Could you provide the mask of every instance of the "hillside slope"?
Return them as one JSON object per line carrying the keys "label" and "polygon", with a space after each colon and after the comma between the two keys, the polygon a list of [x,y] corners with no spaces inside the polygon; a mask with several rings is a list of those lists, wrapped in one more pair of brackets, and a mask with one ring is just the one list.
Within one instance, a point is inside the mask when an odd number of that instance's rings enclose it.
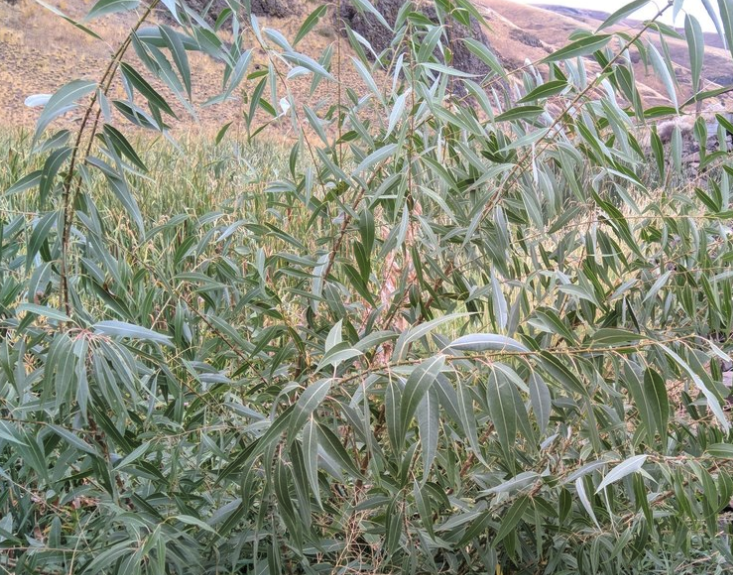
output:
{"label": "hillside slope", "polygon": [[[25,98],[31,94],[50,93],[73,78],[94,78],[100,75],[113,51],[133,21],[129,15],[113,15],[96,20],[90,25],[103,41],[93,39],[31,0],[20,0],[14,5],[0,0],[0,80],[4,88],[0,92],[0,125],[31,125],[39,112],[24,105]],[[486,32],[492,48],[509,69],[520,68],[528,61],[537,61],[567,42],[570,34],[579,29],[595,30],[605,15],[596,11],[522,5],[506,0],[476,0],[491,27]],[[191,55],[194,81],[194,101],[200,104],[213,95],[221,80],[221,69],[206,57]],[[733,83],[733,67],[725,50],[707,46],[703,71],[705,90]],[[688,51],[684,41],[667,37],[666,42],[673,61],[680,95],[687,98],[691,91]],[[669,103],[663,83],[637,59],[635,70],[646,106]],[[318,55],[337,39],[335,29],[331,22],[324,21],[299,44],[299,49],[308,54]],[[335,101],[337,87],[323,82],[315,94],[309,95],[310,81],[297,80],[288,85],[297,95],[304,97],[315,108],[325,108]],[[218,126],[241,117],[242,102],[234,101],[202,110],[199,119],[205,124]],[[307,4],[294,9],[287,18],[262,19],[263,26],[271,25],[292,39],[302,21],[315,5],[308,0],[303,0]],[[343,41],[340,52],[342,77],[345,86],[357,87],[362,84],[350,63],[351,52]],[[92,4],[91,0],[56,0],[53,5],[74,18],[82,18]],[[614,29],[633,31],[640,23],[626,20]],[[266,64],[264,52],[257,49],[255,59],[257,65]],[[197,120],[183,114],[180,124],[195,124]],[[725,96],[717,103],[717,107],[733,108]],[[595,72],[594,64],[589,62],[589,72]]]}
{"label": "hillside slope", "polygon": [[[582,10],[556,7],[521,5],[509,0],[481,0],[481,4],[489,11],[492,25],[497,27],[497,36],[501,40],[494,41],[494,45],[504,58],[518,66],[527,58],[534,60],[542,56],[542,52],[534,46],[538,44],[551,49],[561,47],[572,33],[579,29],[593,31],[599,27],[607,14],[593,10]],[[702,73],[704,89],[709,90],[733,84],[733,67],[728,52],[718,47],[706,45]],[[665,37],[665,41],[675,67],[674,71],[680,95],[685,99],[691,95],[691,82],[688,47],[684,40]],[[641,91],[647,105],[661,105],[669,102],[664,86],[657,76],[632,54],[632,59],[636,60],[634,66],[635,75],[646,89]],[[627,19],[609,30],[633,32],[639,28],[640,22]],[[657,33],[650,33],[645,37],[662,50]],[[729,100],[725,96],[721,103],[726,106]]]}

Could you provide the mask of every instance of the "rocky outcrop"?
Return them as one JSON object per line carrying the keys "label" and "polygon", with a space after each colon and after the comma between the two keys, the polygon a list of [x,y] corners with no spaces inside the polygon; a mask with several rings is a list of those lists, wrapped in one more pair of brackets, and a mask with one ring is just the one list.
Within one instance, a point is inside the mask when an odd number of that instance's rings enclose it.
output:
{"label": "rocky outcrop", "polygon": [[[300,13],[298,0],[250,0],[250,4],[251,12],[257,16],[280,18]],[[199,14],[204,16],[207,21],[211,24],[215,23],[221,14],[230,5],[224,0],[184,0],[187,5]],[[231,23],[226,23],[230,27]]]}
{"label": "rocky outcrop", "polygon": [[290,0],[251,0],[251,9],[254,14],[258,16],[264,16],[278,18],[283,18],[287,16],[299,13],[297,2]]}
{"label": "rocky outcrop", "polygon": [[[490,69],[485,63],[468,49],[462,39],[471,38],[490,47],[490,43],[480,23],[472,18],[470,28],[454,19],[447,23],[446,30],[447,44],[451,54],[450,65],[458,70],[476,75],[480,77],[489,73]],[[392,37],[375,16],[358,10],[350,1],[344,0],[341,5],[340,13],[334,13],[337,19],[336,26],[344,35],[347,26],[367,40],[377,54],[381,53],[389,48]],[[373,4],[391,26],[396,22],[399,12],[406,0],[374,0]],[[415,2],[416,9],[431,21],[438,23],[437,13],[433,4]],[[455,83],[456,92],[462,92],[462,84]]]}

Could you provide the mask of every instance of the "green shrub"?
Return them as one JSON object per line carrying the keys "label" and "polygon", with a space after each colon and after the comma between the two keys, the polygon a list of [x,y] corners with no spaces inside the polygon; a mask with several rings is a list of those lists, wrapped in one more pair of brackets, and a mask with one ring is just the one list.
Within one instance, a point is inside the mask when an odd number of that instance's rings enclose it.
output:
{"label": "green shrub", "polygon": [[[162,2],[180,26],[143,27],[155,5],[99,0],[90,18],[121,10],[140,10],[141,18],[98,81],[78,80],[60,89],[44,106],[35,134],[5,137],[0,255],[0,540],[2,569],[15,573],[640,573],[725,572],[733,561],[726,515],[733,492],[731,434],[727,407],[733,302],[730,212],[731,168],[726,150],[711,145],[702,116],[689,137],[699,139],[699,167],[684,164],[681,121],[664,144],[652,127],[660,118],[683,118],[723,90],[701,91],[701,31],[688,15],[694,97],[678,98],[667,51],[650,43],[677,33],[651,19],[631,35],[606,27],[518,70],[506,71],[487,47],[468,39],[465,46],[491,70],[484,78],[453,68],[444,40],[453,21],[467,28],[483,19],[468,0],[438,0],[431,20],[407,3],[384,33],[393,39],[381,55],[350,30],[323,54],[300,54],[296,44],[336,7],[315,10],[294,39],[261,27],[237,2],[213,27],[170,0]],[[138,132],[164,133],[190,97],[189,52],[203,52],[225,71],[221,100],[243,97],[241,133],[224,127],[212,143],[193,138],[176,144]],[[646,60],[670,91],[670,106],[646,110],[633,75],[632,56]],[[329,106],[298,100],[290,86],[304,77],[336,94]],[[72,131],[48,127],[75,105],[83,120]],[[279,143],[275,135],[283,124],[297,127],[295,144]],[[227,17],[236,35],[232,45],[216,35]],[[341,68],[359,75],[362,86],[339,82]],[[726,148],[726,119],[721,117],[714,143]],[[357,9],[382,19],[367,0],[353,0]],[[268,56],[263,69],[249,65],[258,49]],[[720,0],[730,45],[729,0]],[[114,100],[116,81],[128,96]]]}

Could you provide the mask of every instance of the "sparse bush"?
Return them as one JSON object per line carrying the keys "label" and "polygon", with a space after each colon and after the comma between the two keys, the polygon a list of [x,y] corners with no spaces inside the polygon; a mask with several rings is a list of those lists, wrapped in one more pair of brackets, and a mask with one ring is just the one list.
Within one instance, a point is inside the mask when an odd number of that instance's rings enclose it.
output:
{"label": "sparse bush", "polygon": [[[718,92],[702,91],[697,64],[691,68],[698,95],[678,102],[669,62],[644,35],[671,4],[631,36],[606,32],[614,22],[509,75],[484,43],[450,35],[482,17],[467,0],[440,0],[429,18],[414,5],[386,17],[365,0],[353,4],[381,23],[385,45],[370,47],[354,33],[319,55],[298,52],[299,40],[333,17],[328,6],[315,9],[292,39],[232,10],[239,36],[229,44],[178,5],[163,3],[180,26],[143,27],[147,8],[100,0],[88,19],[117,10],[139,10],[142,18],[97,81],[75,80],[46,101],[34,135],[0,145],[3,196],[0,253],[0,566],[12,573],[216,574],[221,573],[724,573],[733,561],[727,512],[733,493],[733,447],[728,410],[733,302],[730,163],[727,154],[708,148],[704,119],[692,128],[700,143],[698,173],[688,176],[678,127],[664,143],[648,123],[682,115]],[[194,84],[188,57],[196,50],[221,63],[224,77],[220,101],[241,96],[243,117],[238,126],[223,126],[213,142],[173,141],[168,125],[187,108]],[[669,88],[670,106],[646,109],[635,85],[629,52],[638,52]],[[331,86],[334,100],[317,107],[296,99],[290,85],[306,78],[312,91]],[[486,67],[479,76],[452,66],[460,43]],[[286,147],[265,138],[283,124],[297,128],[297,141]],[[700,58],[698,25],[687,15],[692,58]],[[81,123],[51,132],[50,125],[72,109]],[[450,82],[461,82],[472,105],[449,89]],[[251,65],[254,49],[268,55],[266,67]],[[727,120],[720,116],[717,138],[725,142]],[[368,56],[389,47],[389,61]]]}

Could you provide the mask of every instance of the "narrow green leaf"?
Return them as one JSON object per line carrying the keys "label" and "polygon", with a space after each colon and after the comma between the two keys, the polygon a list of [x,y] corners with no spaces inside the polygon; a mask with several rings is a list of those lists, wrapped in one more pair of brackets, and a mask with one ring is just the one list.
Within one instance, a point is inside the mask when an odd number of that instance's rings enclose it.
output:
{"label": "narrow green leaf", "polygon": [[85,19],[86,21],[105,15],[119,12],[135,10],[140,4],[139,0],[98,0],[88,13]]}
{"label": "narrow green leaf", "polygon": [[621,21],[648,4],[652,0],[636,0],[623,6],[610,15],[598,28],[596,32],[600,31]]}
{"label": "narrow green leaf", "polygon": [[[723,28],[725,34],[724,38],[726,45],[733,57],[733,0],[718,0],[718,5]],[[712,17],[713,21],[718,27],[718,21],[717,17],[713,12]],[[712,11],[707,6],[709,13]]]}
{"label": "narrow green leaf", "polygon": [[331,389],[332,379],[322,379],[308,386],[300,396],[294,407],[290,425],[288,438],[291,443],[295,439],[296,435],[313,413],[325,399]]}
{"label": "narrow green leaf", "polygon": [[439,63],[431,62],[421,62],[420,66],[439,73],[444,75],[462,78],[474,78],[478,75],[465,72]]}
{"label": "narrow green leaf", "polygon": [[61,437],[70,445],[86,453],[93,455],[98,455],[97,450],[92,446],[72,432],[56,425],[49,424],[48,427]]}
{"label": "narrow green leaf", "polygon": [[360,471],[346,451],[339,439],[328,427],[318,422],[319,440],[325,451],[339,463],[343,469],[347,471],[352,477],[357,479],[363,477]]}
{"label": "narrow green leaf", "polygon": [[328,11],[328,6],[324,4],[315,9],[305,20],[299,29],[293,41],[293,48],[317,25],[319,21]]}
{"label": "narrow green leaf", "polygon": [[568,86],[567,80],[551,80],[537,87],[516,102],[522,104],[523,103],[551,97],[564,91]]}
{"label": "narrow green leaf", "polygon": [[592,503],[589,498],[586,490],[583,477],[578,477],[575,482],[576,490],[578,496],[582,504],[586,511],[593,521],[598,529],[600,529],[600,526],[598,522],[594,512]]}
{"label": "narrow green leaf", "polygon": [[170,51],[180,75],[190,99],[192,91],[190,67],[185,47],[180,36],[173,31],[168,26],[160,25],[161,35]]}
{"label": "narrow green leaf", "polygon": [[666,441],[670,409],[669,400],[666,386],[664,380],[660,374],[648,367],[644,373],[644,393],[656,422],[657,430],[660,434],[664,444]]}
{"label": "narrow green leaf", "polygon": [[311,491],[319,506],[322,507],[319,482],[318,477],[318,446],[319,446],[317,425],[312,415],[303,428],[302,433],[302,439],[303,453],[306,473]]}
{"label": "narrow green leaf", "polygon": [[398,436],[398,445],[403,445],[407,429],[419,405],[432,386],[445,364],[445,356],[439,355],[425,361],[415,368],[409,377],[403,390],[400,407],[400,430]]}
{"label": "narrow green leaf", "polygon": [[658,344],[661,349],[689,374],[694,383],[706,398],[709,406],[711,410],[722,427],[727,432],[730,428],[730,424],[717,398],[711,390],[705,384],[701,377],[696,373],[692,369],[678,354],[668,347],[662,344]]}
{"label": "narrow green leaf", "polygon": [[187,525],[195,526],[196,528],[213,533],[216,531],[209,525],[203,521],[195,517],[188,515],[177,515],[173,517],[173,518]]}
{"label": "narrow green leaf", "polygon": [[142,94],[144,98],[148,101],[150,105],[163,111],[174,118],[177,118],[173,110],[164,98],[131,66],[124,62],[120,64],[120,70],[127,81]]}
{"label": "narrow green leaf", "polygon": [[85,96],[92,92],[97,86],[95,82],[83,80],[75,80],[65,85],[54,93],[47,102],[37,122],[37,126],[34,136],[34,142],[36,142],[42,133],[54,118],[74,108],[77,102]]}
{"label": "narrow green leaf", "polygon": [[58,16],[78,29],[89,35],[97,40],[104,40],[100,36],[90,29],[73,19],[69,17],[56,7],[48,4],[40,0],[35,0],[36,3]]}
{"label": "narrow green leaf", "polygon": [[110,336],[137,339],[171,345],[171,337],[154,331],[147,328],[125,322],[114,320],[108,320],[96,323],[91,327],[97,334]]}
{"label": "narrow green leaf", "polygon": [[526,353],[530,351],[526,346],[511,338],[498,334],[473,334],[462,336],[451,342],[448,347],[455,350],[475,352],[496,351]]}
{"label": "narrow green leaf", "polygon": [[353,4],[362,11],[372,14],[387,30],[391,32],[392,28],[385,19],[379,10],[375,8],[370,0],[352,0]]}
{"label": "narrow green leaf", "polygon": [[515,530],[525,511],[532,500],[528,496],[523,495],[516,500],[509,509],[506,514],[502,517],[499,529],[492,543],[493,546],[496,546],[511,533]]}
{"label": "narrow green leaf", "polygon": [[362,352],[355,348],[349,347],[348,343],[344,342],[334,346],[327,352],[324,355],[316,368],[316,372],[318,372],[329,366],[337,366],[342,362],[351,360],[362,355]]}
{"label": "narrow green leaf", "polygon": [[25,312],[63,322],[73,322],[73,320],[65,314],[60,311],[47,306],[28,303],[22,303],[15,309],[19,312]]}
{"label": "narrow green leaf", "polygon": [[713,457],[724,459],[733,459],[733,445],[725,443],[717,443],[713,444],[710,444],[704,452]]}
{"label": "narrow green leaf", "polygon": [[688,13],[685,18],[685,35],[688,46],[690,61],[690,67],[694,92],[697,93],[700,87],[700,80],[704,57],[705,50],[704,37],[702,29],[698,21],[692,14]]}
{"label": "narrow green leaf", "polygon": [[638,342],[644,339],[644,336],[627,330],[616,328],[602,328],[595,331],[591,336],[591,340],[594,344],[608,346],[623,344],[628,344]]}
{"label": "narrow green leaf", "polygon": [[218,145],[220,144],[230,127],[232,126],[233,122],[228,122],[219,130],[215,139],[215,143]]}
{"label": "narrow green leaf", "polygon": [[679,109],[676,90],[671,70],[666,60],[661,55],[653,44],[649,43],[648,47],[652,65],[655,71],[664,84],[668,95],[675,109]]}
{"label": "narrow green leaf", "polygon": [[639,471],[642,467],[647,459],[648,455],[644,454],[631,457],[614,467],[604,478],[596,490],[596,494],[600,492],[606,487],[623,478],[632,473]]}
{"label": "narrow green leaf", "polygon": [[418,405],[416,413],[420,435],[420,440],[422,448],[423,466],[423,482],[428,479],[432,465],[438,450],[438,446],[440,429],[439,408],[439,402],[438,395],[435,389],[430,389],[424,396]]}
{"label": "narrow green leaf", "polygon": [[491,418],[505,454],[509,457],[511,452],[511,448],[515,444],[517,428],[517,419],[519,412],[517,403],[518,399],[518,394],[513,384],[502,374],[496,370],[492,370],[487,385],[487,401]]}
{"label": "narrow green leaf", "polygon": [[496,115],[495,122],[512,121],[531,121],[535,119],[544,112],[544,108],[540,106],[516,106],[497,116]]}
{"label": "narrow green leaf", "polygon": [[147,171],[147,168],[133,147],[124,135],[114,127],[108,124],[104,124],[103,131],[114,145],[116,151],[124,156],[129,160],[137,167],[143,171]]}
{"label": "narrow green leaf", "polygon": [[470,391],[463,382],[459,381],[457,390],[458,402],[458,407],[469,444],[473,452],[479,460],[488,468],[488,464],[484,458],[481,449],[478,438],[476,419],[473,404],[473,398]]}
{"label": "narrow green leaf", "polygon": [[4,195],[9,196],[30,189],[38,187],[43,177],[43,170],[36,170],[23,177],[4,192]]}
{"label": "narrow green leaf", "polygon": [[483,43],[473,38],[461,38],[462,42],[465,44],[469,51],[475,55],[495,73],[503,78],[507,77],[506,72],[498,57]]}
{"label": "narrow green leaf", "polygon": [[393,359],[397,361],[404,359],[405,355],[410,344],[423,338],[439,326],[467,316],[469,314],[460,313],[455,314],[448,314],[427,322],[421,323],[403,332],[398,339],[395,345],[393,353]]}
{"label": "narrow green leaf", "polygon": [[536,373],[532,372],[529,377],[528,383],[530,394],[532,409],[537,420],[540,433],[544,433],[549,423],[552,408],[550,391],[547,385],[541,377]]}
{"label": "narrow green leaf", "polygon": [[418,512],[424,528],[431,538],[435,539],[435,535],[433,525],[434,521],[429,496],[423,493],[423,488],[417,481],[413,481],[413,494]]}
{"label": "narrow green leaf", "polygon": [[38,220],[34,224],[32,233],[28,243],[26,258],[26,269],[30,270],[34,260],[40,251],[43,245],[48,239],[52,229],[55,227],[57,220],[57,215],[54,211],[45,214]]}
{"label": "narrow green leaf", "polygon": [[363,172],[372,168],[377,164],[384,161],[392,156],[397,148],[397,144],[389,144],[379,148],[366,157],[351,174],[355,176],[360,174]]}
{"label": "narrow green leaf", "polygon": [[612,36],[607,34],[605,35],[591,35],[580,39],[554,52],[542,60],[547,63],[589,55],[605,46],[610,40]]}
{"label": "narrow green leaf", "polygon": [[130,465],[145,455],[149,451],[152,446],[152,442],[145,442],[139,446],[122,459],[114,464],[115,469],[123,469],[127,466]]}

